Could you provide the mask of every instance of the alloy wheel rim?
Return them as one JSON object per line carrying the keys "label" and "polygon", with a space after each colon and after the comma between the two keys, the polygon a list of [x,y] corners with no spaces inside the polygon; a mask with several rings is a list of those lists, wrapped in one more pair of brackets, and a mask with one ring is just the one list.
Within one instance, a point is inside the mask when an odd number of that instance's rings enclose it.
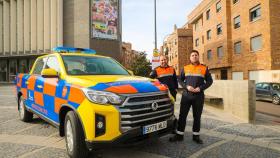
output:
{"label": "alloy wheel rim", "polygon": [[24,105],[22,99],[20,102],[19,110],[20,118],[23,119],[24,115]]}
{"label": "alloy wheel rim", "polygon": [[275,96],[273,98],[273,102],[274,104],[278,104],[279,102],[279,97]]}
{"label": "alloy wheel rim", "polygon": [[68,120],[66,124],[66,132],[67,146],[70,152],[72,152],[73,148],[73,133],[72,129],[71,122]]}

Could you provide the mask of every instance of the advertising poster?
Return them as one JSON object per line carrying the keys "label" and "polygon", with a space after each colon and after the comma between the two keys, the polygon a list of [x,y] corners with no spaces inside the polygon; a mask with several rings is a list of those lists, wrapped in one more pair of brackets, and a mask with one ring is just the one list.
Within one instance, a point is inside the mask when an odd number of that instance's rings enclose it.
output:
{"label": "advertising poster", "polygon": [[108,39],[115,40],[118,38],[118,0],[92,0],[91,11],[91,30],[92,38]]}

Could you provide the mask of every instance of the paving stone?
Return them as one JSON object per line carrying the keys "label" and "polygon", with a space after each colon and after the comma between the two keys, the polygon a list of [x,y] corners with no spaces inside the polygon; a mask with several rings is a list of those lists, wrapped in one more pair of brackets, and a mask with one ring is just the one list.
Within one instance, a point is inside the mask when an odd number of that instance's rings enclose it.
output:
{"label": "paving stone", "polygon": [[17,120],[13,120],[2,124],[0,124],[0,134],[11,134],[15,132],[23,129],[33,125],[32,123],[26,123],[16,119]]}
{"label": "paving stone", "polygon": [[210,118],[202,118],[201,125],[202,128],[211,129],[218,128],[216,127],[228,125],[233,124],[231,123],[222,121]]}
{"label": "paving stone", "polygon": [[12,158],[17,157],[28,152],[30,152],[37,149],[41,148],[41,146],[28,145],[24,145],[11,143],[0,143],[0,158]]}
{"label": "paving stone", "polygon": [[272,130],[268,128],[262,127],[264,126],[259,126],[251,124],[240,124],[236,125],[224,127],[219,128],[214,131],[224,132],[223,133],[233,134],[241,136],[249,137],[254,138],[272,137],[280,137],[280,131],[278,132]]}
{"label": "paving stone", "polygon": [[37,126],[35,126],[26,130],[25,130],[21,132],[16,134],[27,135],[43,136],[49,136],[59,131],[58,130],[58,129],[54,127],[46,122],[41,122],[41,124]]}
{"label": "paving stone", "polygon": [[198,151],[203,148],[217,142],[222,140],[222,139],[215,137],[211,137],[204,135],[201,136],[202,140],[203,138],[204,144],[202,145],[196,144],[196,143],[192,141],[192,135],[189,133],[187,133],[183,142],[179,142],[173,143],[169,142],[168,140],[171,135],[163,137],[164,138],[159,139],[156,141],[149,141],[140,146],[135,148],[134,150],[138,150],[142,151],[170,157],[175,158],[182,158],[187,157]]}
{"label": "paving stone", "polygon": [[199,158],[241,158],[239,157],[248,158],[262,158],[266,157],[273,158],[279,158],[280,156],[280,152],[278,151],[262,147],[257,146],[255,145],[251,145],[246,143],[242,143],[234,141],[232,141],[227,143],[226,143],[212,149],[211,149],[199,156]]}
{"label": "paving stone", "polygon": [[66,154],[66,150],[54,148],[46,148],[42,150],[40,150],[38,151],[33,153],[29,156],[27,157],[32,158],[60,158],[64,157],[62,158],[68,157],[67,152]]}

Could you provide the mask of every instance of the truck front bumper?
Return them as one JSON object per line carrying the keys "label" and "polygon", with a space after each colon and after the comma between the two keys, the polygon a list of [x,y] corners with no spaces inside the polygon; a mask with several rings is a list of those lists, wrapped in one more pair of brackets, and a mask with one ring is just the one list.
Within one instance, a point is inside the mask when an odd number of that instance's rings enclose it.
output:
{"label": "truck front bumper", "polygon": [[86,146],[87,144],[88,149],[92,150],[92,149],[108,147],[109,146],[113,147],[114,146],[124,146],[133,144],[138,143],[144,140],[158,138],[168,134],[170,134],[174,131],[175,127],[175,117],[174,115],[165,121],[167,121],[167,128],[147,134],[143,134],[143,127],[140,127],[134,128],[123,133],[118,137],[113,140],[109,141],[94,141],[92,142],[86,141]]}

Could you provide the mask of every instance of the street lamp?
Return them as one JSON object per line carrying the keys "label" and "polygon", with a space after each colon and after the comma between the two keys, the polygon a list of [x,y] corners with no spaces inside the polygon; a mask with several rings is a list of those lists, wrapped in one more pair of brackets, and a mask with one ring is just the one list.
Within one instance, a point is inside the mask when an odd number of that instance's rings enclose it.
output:
{"label": "street lamp", "polygon": [[157,50],[157,24],[156,11],[156,0],[154,0],[154,18],[155,22],[154,20],[155,26],[155,50]]}

